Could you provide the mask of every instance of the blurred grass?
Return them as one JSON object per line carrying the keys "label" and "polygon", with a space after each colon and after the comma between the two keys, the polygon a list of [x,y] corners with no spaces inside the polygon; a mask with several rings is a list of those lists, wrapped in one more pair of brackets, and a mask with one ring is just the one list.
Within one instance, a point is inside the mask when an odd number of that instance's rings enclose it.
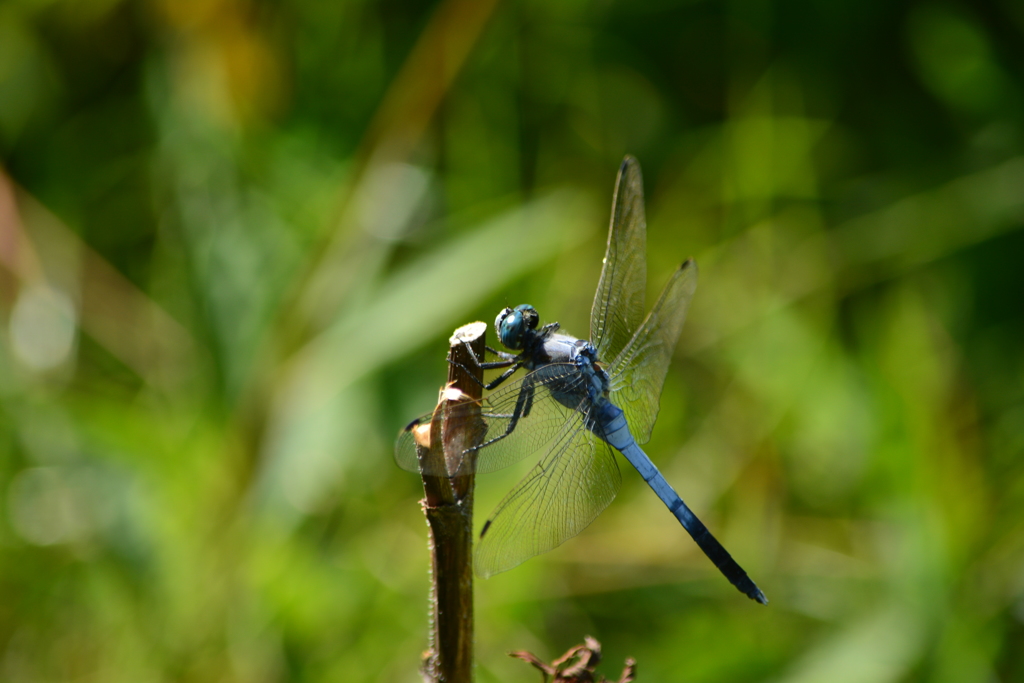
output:
{"label": "blurred grass", "polygon": [[[684,257],[697,257],[702,279],[669,377],[649,454],[772,599],[766,610],[739,598],[628,470],[620,498],[579,539],[478,586],[479,680],[532,680],[536,674],[504,652],[526,648],[549,660],[591,633],[603,643],[607,663],[637,657],[641,681],[1012,681],[1024,678],[1024,470],[1024,269],[1023,11],[1013,1],[813,2],[346,2],[223,0],[11,0],[0,7],[0,679],[7,681],[413,680],[426,637],[426,549],[417,480],[392,465],[391,441],[401,424],[431,407],[444,374],[444,340],[454,327],[524,301],[583,336],[599,269],[614,171],[624,152],[638,155],[647,176],[650,297]],[[519,469],[481,479],[478,508],[484,516],[522,473]]]}

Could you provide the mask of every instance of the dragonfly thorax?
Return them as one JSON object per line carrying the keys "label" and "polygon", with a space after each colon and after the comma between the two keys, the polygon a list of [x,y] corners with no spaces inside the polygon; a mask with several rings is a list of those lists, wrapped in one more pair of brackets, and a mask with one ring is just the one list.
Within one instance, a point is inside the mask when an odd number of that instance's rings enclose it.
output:
{"label": "dragonfly thorax", "polygon": [[587,390],[591,401],[596,403],[608,398],[610,386],[610,378],[598,360],[596,349],[591,342],[584,340],[576,340],[576,351],[571,360],[576,364],[582,374],[589,379]]}

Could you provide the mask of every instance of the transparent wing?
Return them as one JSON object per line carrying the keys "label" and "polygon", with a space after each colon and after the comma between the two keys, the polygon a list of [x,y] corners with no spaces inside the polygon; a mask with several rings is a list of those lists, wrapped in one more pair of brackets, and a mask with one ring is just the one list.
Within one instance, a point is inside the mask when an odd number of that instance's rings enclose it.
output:
{"label": "transparent wing", "polygon": [[503,500],[484,527],[475,555],[476,570],[479,575],[485,577],[513,568],[531,557],[550,550],[578,534],[592,522],[613,500],[621,484],[621,474],[610,446],[596,438],[584,428],[584,414],[574,410],[574,416],[552,440],[544,457]]}
{"label": "transparent wing", "polygon": [[637,443],[642,445],[648,441],[658,413],[660,396],[669,363],[681,331],[697,282],[697,265],[689,259],[671,277],[648,316],[619,357],[612,362],[609,372],[611,379],[610,400],[624,411],[631,432]]}
{"label": "transparent wing", "polygon": [[416,440],[414,436],[417,429],[422,428],[429,430],[429,425],[433,414],[428,413],[417,418],[411,422],[400,432],[395,444],[395,461],[402,469],[412,472],[419,472],[419,465],[416,450]]}
{"label": "transparent wing", "polygon": [[[579,395],[581,402],[586,396],[586,380],[575,365],[570,363],[549,364],[497,389],[481,402],[481,412],[487,429],[483,444],[476,452],[476,473],[492,472],[511,465],[530,455],[544,452],[544,448],[564,427],[567,421],[574,419],[576,412],[555,400],[551,394],[552,388],[564,395]],[[427,414],[409,424],[399,435],[394,458],[401,468],[419,473],[419,464],[416,455],[414,431],[420,424],[429,424],[432,415]],[[442,476],[447,473],[428,471],[427,474]]]}
{"label": "transparent wing", "polygon": [[614,190],[610,225],[605,258],[592,309],[590,339],[597,349],[599,358],[615,358],[627,344],[643,318],[646,281],[646,230],[642,176],[639,164],[633,157],[627,156],[621,165]]}

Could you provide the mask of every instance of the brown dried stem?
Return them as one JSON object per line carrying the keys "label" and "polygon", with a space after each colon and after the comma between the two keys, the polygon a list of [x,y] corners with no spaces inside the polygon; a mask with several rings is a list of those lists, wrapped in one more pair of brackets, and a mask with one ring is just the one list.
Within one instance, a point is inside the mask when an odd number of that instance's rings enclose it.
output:
{"label": "brown dried stem", "polygon": [[[532,653],[525,651],[519,651],[508,653],[513,657],[527,662],[542,672],[544,683],[606,683],[610,683],[606,678],[595,671],[601,660],[601,644],[594,638],[586,635],[584,644],[573,647],[561,657],[548,664]],[[617,683],[630,683],[636,679],[636,660],[629,658]]]}
{"label": "brown dried stem", "polygon": [[[425,495],[422,505],[429,525],[432,568],[431,608],[432,612],[431,647],[425,654],[422,672],[425,680],[431,683],[469,683],[472,679],[473,650],[472,511],[472,499],[475,479],[473,455],[463,456],[466,450],[481,443],[485,429],[480,413],[483,373],[475,359],[483,359],[486,325],[478,322],[458,328],[450,339],[448,382],[429,425],[423,425],[424,431],[416,435]],[[448,476],[433,475],[428,472],[447,472]]]}

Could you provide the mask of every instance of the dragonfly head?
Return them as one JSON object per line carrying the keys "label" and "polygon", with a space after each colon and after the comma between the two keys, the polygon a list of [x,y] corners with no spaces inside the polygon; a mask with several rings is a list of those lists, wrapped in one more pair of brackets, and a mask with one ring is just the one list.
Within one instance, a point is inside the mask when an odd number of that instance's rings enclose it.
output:
{"label": "dragonfly head", "polygon": [[506,348],[518,351],[524,349],[527,332],[536,329],[539,322],[539,314],[531,305],[518,305],[515,309],[505,308],[499,313],[495,321],[495,328],[500,341]]}

